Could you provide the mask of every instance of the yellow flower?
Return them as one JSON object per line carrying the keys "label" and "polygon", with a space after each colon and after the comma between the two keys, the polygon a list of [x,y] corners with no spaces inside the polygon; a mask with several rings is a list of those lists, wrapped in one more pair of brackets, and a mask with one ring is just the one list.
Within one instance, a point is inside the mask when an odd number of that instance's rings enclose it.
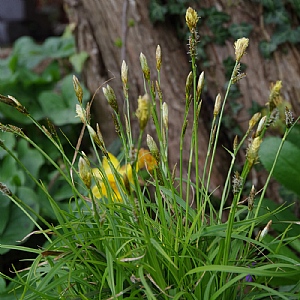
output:
{"label": "yellow flower", "polygon": [[[120,167],[120,163],[116,157],[112,153],[108,153],[110,160],[114,167],[121,177],[122,184],[118,185],[115,178],[118,174],[114,174],[109,165],[107,158],[105,156],[102,162],[103,170],[110,186],[113,191],[112,200],[119,202],[123,202],[120,191],[122,188],[122,186],[125,186],[124,179],[131,183],[133,182],[131,165],[129,164]],[[92,171],[95,178],[98,184],[93,187],[92,190],[93,195],[97,198],[105,197],[109,196],[105,185],[103,181],[103,176],[98,168],[94,168]],[[124,194],[126,191],[124,188]]]}
{"label": "yellow flower", "polygon": [[145,167],[147,170],[151,172],[157,165],[157,162],[155,158],[151,155],[150,151],[147,150],[143,148],[142,147],[139,151],[138,156],[138,168],[140,169]]}
{"label": "yellow flower", "polygon": [[[92,169],[93,175],[98,184],[92,188],[92,192],[95,197],[99,199],[102,197],[108,197],[108,192],[103,179],[103,176],[105,176],[113,192],[112,195],[112,201],[123,202],[120,190],[122,188],[124,193],[127,193],[130,188],[130,184],[133,183],[133,179],[132,168],[130,164],[120,166],[120,163],[116,157],[112,154],[108,153],[111,162],[118,174],[114,174],[114,170],[111,170],[110,166],[106,157],[105,156],[102,162],[102,172],[97,168]],[[145,167],[150,172],[157,166],[157,162],[155,158],[151,155],[150,151],[149,151],[142,148],[139,150],[136,170],[138,173],[138,170]],[[117,185],[116,178],[119,175],[121,178],[121,183]]]}

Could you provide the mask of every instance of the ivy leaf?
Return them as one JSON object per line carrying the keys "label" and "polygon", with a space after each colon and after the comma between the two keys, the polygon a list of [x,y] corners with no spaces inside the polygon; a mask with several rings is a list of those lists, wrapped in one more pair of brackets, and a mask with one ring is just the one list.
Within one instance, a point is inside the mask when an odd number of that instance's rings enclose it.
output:
{"label": "ivy leaf", "polygon": [[160,21],[161,22],[165,21],[165,16],[167,13],[167,7],[158,3],[154,0],[150,2],[149,11],[150,20],[154,23]]}
{"label": "ivy leaf", "polygon": [[291,30],[292,30],[290,25],[281,25],[283,26],[278,26],[277,29],[272,36],[271,41],[272,43],[277,45],[277,46],[282,44],[288,41],[288,39],[290,35]]}
{"label": "ivy leaf", "polygon": [[290,19],[289,15],[285,9],[283,8],[272,11],[266,12],[264,15],[264,20],[265,24],[275,24],[279,25],[288,24],[290,23]]}
{"label": "ivy leaf", "polygon": [[259,49],[264,58],[271,58],[272,54],[277,48],[277,44],[270,42],[265,41],[261,41],[259,44]]}
{"label": "ivy leaf", "polygon": [[299,26],[295,29],[290,31],[288,38],[288,41],[292,43],[293,44],[300,43],[300,26]]}
{"label": "ivy leaf", "polygon": [[252,25],[245,22],[243,22],[239,24],[234,23],[229,26],[228,30],[232,37],[236,40],[242,37],[249,37],[250,34],[253,28],[253,26]]}

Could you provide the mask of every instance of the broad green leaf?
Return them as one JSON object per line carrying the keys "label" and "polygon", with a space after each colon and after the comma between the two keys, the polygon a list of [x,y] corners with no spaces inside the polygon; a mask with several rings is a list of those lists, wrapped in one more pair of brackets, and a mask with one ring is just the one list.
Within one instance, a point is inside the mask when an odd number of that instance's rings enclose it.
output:
{"label": "broad green leaf", "polygon": [[45,160],[43,156],[38,150],[30,148],[26,141],[24,140],[20,140],[17,145],[17,150],[19,157],[19,158],[33,177],[38,178],[39,171],[40,167],[44,164]]}
{"label": "broad green leaf", "polygon": [[0,196],[0,235],[3,233],[7,225],[9,219],[10,211],[10,199],[5,195],[1,193]]}
{"label": "broad green leaf", "polygon": [[88,53],[83,51],[82,52],[73,54],[69,59],[76,72],[78,73],[82,72],[84,64],[88,57]]}
{"label": "broad green leaf", "polygon": [[55,125],[60,126],[70,123],[74,123],[79,121],[75,117],[75,112],[72,114],[63,99],[62,96],[56,93],[48,91],[47,91],[40,93],[38,100],[42,108],[45,117],[50,119]]}
{"label": "broad green leaf", "polygon": [[53,58],[59,58],[68,57],[74,54],[75,52],[75,40],[73,36],[69,36],[71,37],[50,37],[44,42],[43,47],[44,50],[47,56]]}
{"label": "broad green leaf", "polygon": [[[277,162],[276,166],[272,175],[277,181],[287,188],[296,193],[300,196],[300,186],[299,182],[300,178],[300,164],[298,163],[300,159],[300,148],[296,146],[291,141],[286,141],[283,147]],[[280,138],[270,137],[265,139],[260,148],[259,154],[261,162],[268,171],[270,171],[272,167],[275,157],[276,153],[281,141]]]}

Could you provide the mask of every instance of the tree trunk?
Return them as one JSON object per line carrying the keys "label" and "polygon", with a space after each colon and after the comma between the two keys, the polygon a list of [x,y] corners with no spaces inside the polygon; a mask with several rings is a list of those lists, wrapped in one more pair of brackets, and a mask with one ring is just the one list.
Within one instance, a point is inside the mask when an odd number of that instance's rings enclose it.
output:
{"label": "tree trunk", "polygon": [[[155,52],[157,45],[161,46],[163,58],[161,76],[163,96],[169,107],[169,131],[170,151],[169,156],[170,164],[174,165],[179,162],[179,135],[183,120],[185,101],[185,81],[190,70],[190,66],[187,46],[178,39],[174,27],[170,22],[161,23],[154,26],[149,19],[148,5],[150,1],[129,1],[114,0],[106,1],[84,0],[64,0],[70,22],[75,24],[75,33],[79,51],[87,51],[90,57],[85,67],[84,74],[86,84],[92,93],[109,81],[115,92],[119,103],[119,107],[123,107],[123,95],[120,77],[121,62],[124,59],[129,67],[129,94],[132,111],[136,110],[138,96],[144,94],[143,76],[140,66],[139,56],[142,51],[147,58],[150,68],[154,73],[155,67]],[[287,55],[277,51],[274,56],[275,60],[264,60],[258,50],[258,44],[262,34],[268,35],[266,29],[261,27],[261,15],[259,10],[260,6],[250,1],[240,1],[238,5],[228,5],[229,1],[214,0],[217,9],[228,13],[236,23],[247,22],[254,24],[253,34],[250,38],[250,46],[242,61],[247,65],[247,77],[240,82],[239,86],[243,96],[238,101],[244,106],[235,117],[239,125],[246,131],[248,124],[249,116],[247,112],[253,100],[264,106],[267,101],[270,82],[283,79],[284,89],[284,97],[299,111],[300,88],[299,75],[299,54],[294,47],[287,45],[288,50]],[[206,49],[211,65],[205,69],[209,96],[203,99],[202,106],[204,110],[199,125],[199,142],[200,172],[203,168],[210,129],[210,122],[206,115],[212,114],[214,98],[220,92],[224,97],[224,85],[225,81],[222,61],[230,55],[234,57],[233,42],[227,42],[224,46],[208,45]],[[116,136],[112,120],[108,116],[111,110],[101,92],[96,95],[92,111],[100,127],[106,142],[110,143]],[[227,152],[220,145],[216,155],[211,184],[211,189],[222,187],[230,158]],[[188,163],[191,134],[191,128],[187,128],[184,158],[184,166],[187,167]],[[232,141],[228,141],[228,134],[223,131],[221,141],[223,145],[227,142],[226,146],[231,148]],[[212,6],[212,1],[203,0],[201,6]],[[154,130],[153,125],[148,125],[147,132],[153,135]],[[206,32],[208,28],[199,28],[199,34]],[[151,79],[156,80],[155,75],[151,73]],[[215,193],[220,196],[221,188]],[[139,126],[134,126],[136,134]],[[129,19],[133,26],[128,27]]]}

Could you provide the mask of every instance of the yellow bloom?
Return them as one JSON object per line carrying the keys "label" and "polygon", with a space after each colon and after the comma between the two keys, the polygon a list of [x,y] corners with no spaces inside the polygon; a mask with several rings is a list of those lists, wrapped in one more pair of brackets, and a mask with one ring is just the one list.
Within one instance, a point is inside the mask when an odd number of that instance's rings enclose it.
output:
{"label": "yellow bloom", "polygon": [[145,167],[148,171],[152,171],[157,165],[157,162],[155,158],[151,155],[150,151],[147,150],[143,148],[142,147],[139,151],[138,156],[138,168],[140,169]]}
{"label": "yellow bloom", "polygon": [[[108,192],[103,179],[103,176],[105,176],[113,192],[112,195],[112,201],[123,202],[120,190],[122,188],[124,193],[128,193],[129,187],[133,180],[132,168],[130,164],[120,166],[120,163],[116,157],[112,154],[108,153],[111,162],[118,174],[114,174],[114,170],[111,169],[107,159],[105,156],[102,162],[102,172],[97,168],[92,169],[93,175],[98,184],[92,188],[92,192],[95,197],[99,199],[102,197],[108,197]],[[157,166],[157,162],[150,152],[142,148],[139,150],[136,170],[138,173],[138,170],[145,167],[150,172]],[[121,183],[117,184],[115,177],[119,175],[121,178]]]}
{"label": "yellow bloom", "polygon": [[[118,174],[114,174],[109,165],[106,157],[104,157],[102,164],[103,168],[103,172],[107,178],[108,182],[111,187],[113,191],[113,195],[112,196],[114,201],[123,202],[120,191],[124,185],[124,177],[131,183],[133,182],[131,165],[129,164],[120,167],[120,163],[116,157],[112,153],[108,153],[110,160],[114,167],[121,177],[122,184],[118,185],[115,178]],[[109,196],[105,185],[103,181],[103,176],[98,168],[94,168],[92,171],[95,178],[98,184],[93,187],[92,190],[93,195],[97,198],[105,197]],[[124,194],[126,191],[124,188]]]}

